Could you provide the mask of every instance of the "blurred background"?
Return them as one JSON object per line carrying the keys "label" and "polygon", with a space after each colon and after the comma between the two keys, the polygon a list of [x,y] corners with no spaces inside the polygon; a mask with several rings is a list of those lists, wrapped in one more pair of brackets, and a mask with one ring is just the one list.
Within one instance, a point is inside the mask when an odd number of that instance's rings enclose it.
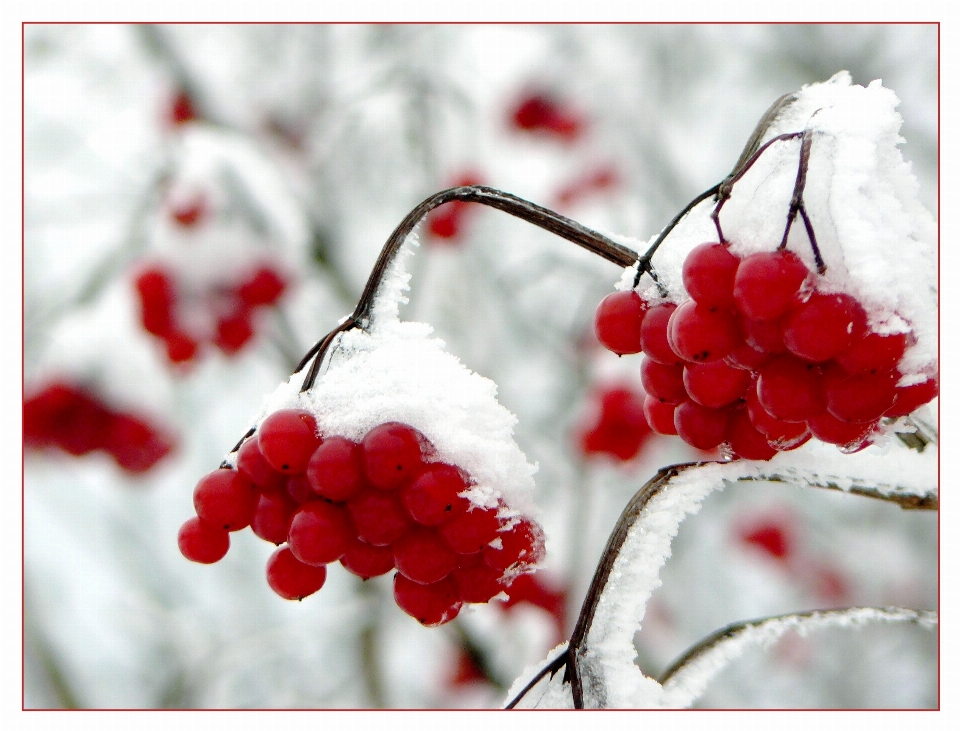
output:
{"label": "blurred background", "polygon": [[[690,200],[726,176],[759,117],[776,97],[847,69],[859,85],[879,78],[901,98],[903,150],[919,180],[922,201],[936,215],[938,168],[938,28],[934,25],[867,25],[220,25],[29,25],[25,26],[24,461],[25,706],[30,707],[229,707],[416,708],[497,707],[515,676],[568,636],[607,535],[630,496],[662,466],[705,456],[636,422],[620,424],[617,441],[603,438],[617,400],[641,398],[637,355],[619,359],[599,346],[592,333],[593,309],[621,277],[618,268],[521,221],[482,207],[446,205],[422,224],[405,319],[428,322],[464,364],[498,383],[500,402],[517,415],[516,440],[533,463],[549,552],[543,570],[516,588],[509,602],[475,607],[440,629],[424,629],[393,604],[389,576],[364,582],[334,566],[322,591],[300,603],[281,600],[266,585],[263,566],[273,548],[246,531],[235,535],[229,556],[213,567],[190,563],[177,551],[176,530],[192,513],[192,487],[231,449],[308,348],[353,309],[381,245],[403,216],[426,196],[455,184],[482,183],[522,196],[639,247]],[[742,486],[713,495],[682,527],[636,640],[640,668],[655,676],[687,647],[729,622],[798,610],[859,605],[937,608],[937,517],[847,495]],[[748,655],[722,673],[698,704],[703,707],[932,707],[937,705],[937,634],[894,626],[784,638],[772,650]]]}

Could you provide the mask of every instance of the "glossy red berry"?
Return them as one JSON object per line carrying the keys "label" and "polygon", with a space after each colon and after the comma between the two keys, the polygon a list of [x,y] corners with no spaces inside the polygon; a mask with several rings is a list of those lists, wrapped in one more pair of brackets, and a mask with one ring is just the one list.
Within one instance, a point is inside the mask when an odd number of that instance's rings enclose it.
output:
{"label": "glossy red berry", "polygon": [[783,328],[784,324],[781,319],[765,321],[746,319],[741,322],[741,333],[745,344],[751,348],[764,354],[778,354],[787,352],[787,348],[784,342]]}
{"label": "glossy red berry", "polygon": [[812,434],[821,441],[839,446],[843,451],[854,452],[868,445],[872,434],[878,422],[860,423],[843,422],[826,411],[807,419],[807,424]]}
{"label": "glossy red berry", "polygon": [[455,515],[466,511],[470,502],[459,494],[468,489],[468,485],[461,472],[453,466],[441,463],[430,464],[416,480],[403,490],[401,497],[402,504],[411,517],[419,524],[429,526],[438,526]]}
{"label": "glossy red berry", "polygon": [[668,326],[671,315],[677,309],[677,305],[672,303],[661,303],[650,308],[645,315],[641,327],[641,342],[642,350],[646,357],[660,363],[667,365],[681,365],[684,361],[671,348],[668,341]]}
{"label": "glossy red berry", "polygon": [[709,362],[722,359],[734,349],[740,342],[737,324],[732,312],[721,310],[714,310],[699,304],[692,300],[688,300],[677,308],[670,317],[668,328],[668,342],[675,353],[687,361],[696,362]]}
{"label": "glossy red berry", "polygon": [[266,570],[268,585],[282,598],[290,600],[300,600],[318,591],[325,584],[327,573],[326,566],[312,566],[299,561],[288,547],[284,546],[275,551],[268,560]]}
{"label": "glossy red berry", "polygon": [[291,550],[298,560],[311,565],[321,565],[339,560],[356,535],[346,510],[333,504],[320,500],[303,504],[292,517],[287,539]]}
{"label": "glossy red berry", "polygon": [[644,357],[641,362],[640,373],[642,385],[647,394],[667,403],[679,403],[687,399],[688,395],[684,383],[683,375],[684,371],[683,367],[675,365],[665,365]]}
{"label": "glossy red berry", "polygon": [[481,550],[495,538],[500,524],[497,515],[497,509],[475,508],[454,517],[440,526],[438,530],[440,534],[447,543],[456,553],[463,554],[475,553]]}
{"label": "glossy red berry", "polygon": [[252,483],[246,476],[232,469],[218,469],[201,478],[194,491],[194,506],[199,517],[210,523],[229,531],[236,531],[247,527],[252,519],[256,505],[255,495]]}
{"label": "glossy red berry", "polygon": [[865,328],[866,315],[863,309],[855,299],[845,294],[827,294],[814,292],[808,300],[795,306],[784,320],[783,341],[788,350],[799,357],[814,362],[825,362],[840,354],[862,335]]}
{"label": "glossy red berry", "polygon": [[347,509],[351,516],[359,538],[372,545],[379,546],[390,545],[413,527],[414,523],[401,505],[395,492],[368,489],[346,502]]}
{"label": "glossy red berry", "polygon": [[334,501],[344,501],[359,493],[364,484],[362,453],[359,445],[343,436],[329,436],[315,450],[307,466],[306,475],[314,491],[319,495]]}
{"label": "glossy red berry", "polygon": [[692,298],[698,303],[709,307],[730,308],[733,304],[733,289],[734,279],[740,262],[739,258],[731,253],[728,246],[720,243],[704,243],[689,251],[682,268],[682,278],[684,286]]}
{"label": "glossy red berry", "polygon": [[608,349],[617,354],[633,354],[641,352],[641,324],[648,307],[635,290],[611,292],[601,301],[595,312],[594,329],[598,340]]}
{"label": "glossy red berry", "polygon": [[749,418],[746,409],[740,407],[732,414],[728,425],[726,442],[734,455],[741,458],[762,461],[770,460],[779,451],[767,441],[766,437],[755,428]]}
{"label": "glossy red berry", "polygon": [[696,364],[689,364],[683,368],[682,382],[686,392],[692,400],[704,406],[719,408],[741,400],[751,381],[750,373],[741,369],[735,368],[721,360],[708,363]]}
{"label": "glossy red berry", "polygon": [[724,358],[723,362],[733,367],[748,371],[755,372],[770,359],[770,354],[753,348],[749,343],[745,342],[736,347]]}
{"label": "glossy red berry", "polygon": [[905,351],[907,344],[907,336],[903,333],[884,335],[873,332],[867,332],[861,338],[857,339],[844,351],[836,356],[836,363],[847,372],[851,374],[883,372],[893,370],[897,366]]}
{"label": "glossy red berry", "polygon": [[312,455],[321,442],[317,432],[317,425],[314,416],[305,410],[295,409],[282,409],[267,416],[259,427],[259,446],[261,453],[271,467],[280,472],[288,475],[303,474]]}
{"label": "glossy red berry", "polygon": [[261,454],[259,447],[259,439],[257,435],[253,435],[242,444],[237,455],[237,469],[251,480],[256,488],[263,491],[275,491],[283,489],[285,484],[285,477],[270,466]]}
{"label": "glossy red berry", "polygon": [[296,474],[285,478],[285,493],[298,505],[314,501],[318,497],[305,474]]}
{"label": "glossy red berry", "polygon": [[721,409],[714,409],[702,406],[692,401],[687,401],[677,406],[674,415],[675,425],[678,435],[686,442],[692,446],[705,451],[716,447],[726,440],[728,420],[728,411]]}
{"label": "glossy red berry", "polygon": [[[485,565],[502,573],[514,565],[525,566],[535,565],[542,560],[544,551],[544,537],[541,529],[530,521],[526,519],[520,519],[514,526],[507,530],[500,530],[497,535],[501,545],[486,545],[482,551],[483,561]],[[491,543],[496,544],[496,539]]]}
{"label": "glossy red berry", "polygon": [[227,554],[230,544],[229,533],[218,526],[205,521],[197,516],[186,521],[180,529],[178,535],[178,546],[183,556],[191,561],[206,564],[211,564],[220,560]]}
{"label": "glossy red berry", "polygon": [[423,625],[429,627],[439,626],[455,618],[459,612],[462,602],[459,597],[456,585],[450,577],[432,584],[424,585],[412,581],[398,572],[394,578],[394,598],[400,608]]}
{"label": "glossy red berry", "polygon": [[478,565],[459,568],[451,575],[456,586],[459,597],[463,603],[485,603],[505,589],[501,572],[483,564]]}
{"label": "glossy red berry", "polygon": [[251,523],[252,532],[265,541],[279,545],[287,541],[291,519],[297,508],[297,503],[284,492],[278,491],[260,493],[257,504]]}
{"label": "glossy red berry", "polygon": [[396,422],[388,422],[378,426],[368,432],[362,442],[364,465],[366,478],[373,487],[384,490],[394,490],[414,480],[423,469],[422,443],[426,441],[422,434],[410,426]]}
{"label": "glossy red berry", "polygon": [[925,381],[907,386],[898,387],[896,391],[897,395],[894,405],[885,412],[884,417],[894,418],[908,415],[921,406],[929,402],[938,395],[939,391],[938,379],[929,378]]}
{"label": "glossy red berry", "polygon": [[879,418],[893,406],[897,396],[895,386],[901,375],[894,371],[874,373],[865,373],[832,379],[825,389],[825,394],[827,410],[838,419],[850,422],[867,422]]}
{"label": "glossy red berry", "polygon": [[823,411],[825,407],[820,389],[818,366],[798,359],[790,355],[782,355],[774,358],[761,368],[757,389],[759,400],[764,409],[775,418],[784,421],[803,421]]}
{"label": "glossy red berry", "polygon": [[785,314],[793,302],[809,271],[797,255],[787,250],[770,252],[760,252],[749,255],[741,261],[734,279],[734,300],[739,311],[749,318],[759,320],[768,320],[775,319]]}
{"label": "glossy red berry", "polygon": [[450,574],[457,567],[458,556],[434,530],[426,528],[415,528],[399,539],[392,545],[395,564],[400,573],[411,580],[421,584],[435,583]]}
{"label": "glossy red berry", "polygon": [[342,566],[355,575],[363,579],[367,579],[385,574],[392,570],[395,566],[392,547],[386,546],[374,546],[358,539],[354,539],[347,548],[340,560]]}
{"label": "glossy red berry", "polygon": [[643,410],[646,419],[652,431],[658,434],[667,435],[676,435],[677,432],[674,420],[674,416],[677,405],[661,401],[653,397],[648,394],[644,400]]}
{"label": "glossy red berry", "polygon": [[278,301],[286,289],[286,283],[276,270],[268,266],[261,266],[242,283],[237,291],[239,299],[248,307],[271,305]]}
{"label": "glossy red berry", "polygon": [[805,421],[785,421],[779,420],[769,414],[760,403],[755,384],[746,391],[746,409],[752,425],[761,433],[774,448],[780,451],[787,451],[795,448],[806,442],[811,437]]}

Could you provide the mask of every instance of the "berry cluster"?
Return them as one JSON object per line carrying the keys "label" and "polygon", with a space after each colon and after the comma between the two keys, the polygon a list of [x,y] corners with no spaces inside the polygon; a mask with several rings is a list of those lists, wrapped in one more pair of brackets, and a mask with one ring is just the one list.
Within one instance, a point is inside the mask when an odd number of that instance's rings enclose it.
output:
{"label": "berry cluster", "polygon": [[667,302],[649,306],[634,290],[609,294],[597,308],[595,326],[599,340],[617,354],[644,352],[640,375],[647,394],[643,408],[651,429],[662,434],[676,434],[695,447],[706,450],[725,444],[735,456],[764,460],[805,443],[811,436],[853,452],[870,444],[881,418],[905,416],[937,395],[938,385],[934,378],[909,386],[898,386],[900,361],[911,340],[908,334],[882,334],[869,329],[865,309],[850,295],[826,291],[820,278],[809,271],[799,257],[787,250],[755,253],[741,259],[722,243],[708,243],[695,247],[684,261],[682,277],[691,298],[679,305]]}
{"label": "berry cluster", "polygon": [[81,456],[99,450],[111,455],[122,469],[137,474],[146,472],[174,449],[175,442],[172,436],[164,430],[136,415],[111,409],[85,390],[63,382],[54,382],[25,399],[23,410],[23,432],[24,446],[31,449],[58,448],[74,456]]}
{"label": "berry cluster", "polygon": [[456,617],[463,603],[485,603],[510,585],[514,578],[533,567],[543,556],[543,534],[538,524],[526,518],[500,518],[500,509],[475,506],[463,493],[469,489],[469,477],[452,465],[429,460],[433,448],[423,435],[408,425],[392,421],[370,429],[359,444],[341,436],[320,436],[314,415],[304,410],[288,409],[273,412],[238,450],[236,469],[220,469],[202,478],[193,493],[197,517],[187,521],[179,532],[179,546],[185,558],[208,564],[220,560],[229,549],[229,533],[250,526],[257,536],[280,547],[267,562],[267,582],[282,598],[299,600],[319,590],[325,582],[327,564],[338,561],[350,572],[366,580],[396,570],[393,595],[399,607],[426,626],[440,625]]}
{"label": "berry cluster", "polygon": [[[286,289],[286,281],[276,270],[268,265],[262,265],[243,275],[235,285],[209,298],[215,305],[213,333],[209,336],[192,330],[179,314],[177,301],[185,299],[178,289],[173,273],[156,265],[142,270],[136,277],[135,284],[140,304],[141,323],[146,331],[164,342],[168,359],[176,364],[192,361],[197,355],[202,341],[208,339],[227,355],[235,355],[254,335],[253,316],[257,308],[275,305]],[[193,217],[194,211],[187,210],[180,213],[185,217]]]}
{"label": "berry cluster", "polygon": [[572,141],[580,136],[585,126],[578,114],[547,94],[536,94],[523,99],[512,112],[512,125],[519,130],[552,136],[567,141]]}
{"label": "berry cluster", "polygon": [[589,429],[581,433],[580,445],[584,455],[608,454],[623,462],[635,458],[651,434],[651,430],[647,423],[643,410],[644,400],[643,394],[624,387],[610,387],[600,390],[594,397],[599,401],[600,411],[599,416]]}

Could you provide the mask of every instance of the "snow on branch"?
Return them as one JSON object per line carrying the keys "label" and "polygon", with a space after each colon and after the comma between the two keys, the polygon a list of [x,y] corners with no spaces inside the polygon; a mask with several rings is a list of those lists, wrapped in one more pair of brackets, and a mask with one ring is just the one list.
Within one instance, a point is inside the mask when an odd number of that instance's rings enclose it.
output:
{"label": "snow on branch", "polygon": [[938,625],[938,613],[931,611],[920,611],[895,607],[883,608],[859,607],[853,608],[797,613],[731,624],[707,637],[688,650],[664,672],[660,679],[663,689],[661,705],[665,707],[682,708],[691,706],[700,696],[715,676],[724,668],[752,647],[769,648],[786,633],[794,631],[803,636],[812,631],[834,627],[856,629],[869,625],[887,623],[910,623],[931,631]]}

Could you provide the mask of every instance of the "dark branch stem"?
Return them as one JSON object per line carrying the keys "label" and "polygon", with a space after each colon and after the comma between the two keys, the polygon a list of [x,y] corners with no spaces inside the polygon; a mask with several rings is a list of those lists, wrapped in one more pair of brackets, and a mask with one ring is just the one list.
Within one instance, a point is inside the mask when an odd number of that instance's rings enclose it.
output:
{"label": "dark branch stem", "polygon": [[513,709],[527,693],[549,673],[551,677],[562,668],[568,665],[569,655],[569,649],[559,655],[536,674],[524,687],[517,695],[514,699],[504,706],[504,709]]}

